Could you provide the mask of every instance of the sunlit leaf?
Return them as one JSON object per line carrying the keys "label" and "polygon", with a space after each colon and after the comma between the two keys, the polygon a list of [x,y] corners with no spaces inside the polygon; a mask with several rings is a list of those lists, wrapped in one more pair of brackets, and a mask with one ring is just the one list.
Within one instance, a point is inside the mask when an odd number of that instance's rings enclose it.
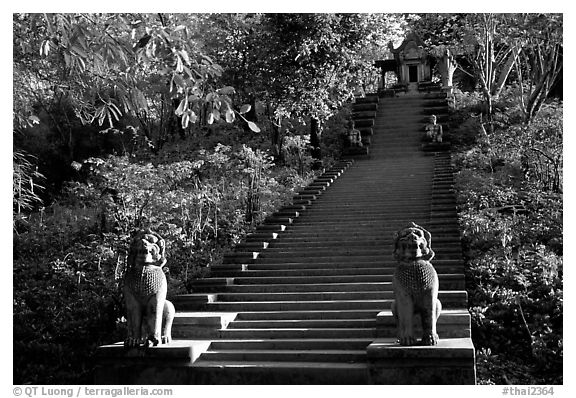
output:
{"label": "sunlit leaf", "polygon": [[253,122],[251,121],[249,121],[247,122],[250,129],[254,132],[259,133],[261,131],[259,127]]}
{"label": "sunlit leaf", "polygon": [[179,105],[175,111],[175,114],[178,116],[182,116],[187,107],[187,97],[185,97],[185,98],[181,100]]}
{"label": "sunlit leaf", "polygon": [[229,108],[228,108],[225,113],[226,122],[229,123],[230,123],[234,122],[235,118],[235,114],[233,110]]}
{"label": "sunlit leaf", "polygon": [[176,69],[175,67],[176,72],[180,73],[183,72],[183,66],[184,68],[183,62],[181,57],[177,54],[176,57]]}
{"label": "sunlit leaf", "polygon": [[244,114],[250,111],[251,109],[251,105],[247,104],[243,104],[239,112],[240,114]]}
{"label": "sunlit leaf", "polygon": [[29,121],[33,124],[38,124],[40,123],[40,119],[36,116],[34,115],[30,115],[28,118]]}
{"label": "sunlit leaf", "polygon": [[182,128],[185,129],[187,128],[190,120],[190,117],[188,113],[187,112],[182,115],[181,125],[182,123]]}
{"label": "sunlit leaf", "polygon": [[182,57],[183,60],[185,64],[190,64],[190,59],[187,51],[185,50],[180,50],[179,53]]}

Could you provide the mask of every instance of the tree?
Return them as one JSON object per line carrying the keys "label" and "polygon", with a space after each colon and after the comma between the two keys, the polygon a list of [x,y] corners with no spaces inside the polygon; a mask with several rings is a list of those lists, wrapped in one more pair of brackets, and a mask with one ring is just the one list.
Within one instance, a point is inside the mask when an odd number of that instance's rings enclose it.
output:
{"label": "tree", "polygon": [[414,23],[416,30],[431,48],[431,52],[439,59],[439,68],[442,75],[443,85],[451,85],[452,75],[458,67],[466,73],[471,72],[458,65],[458,58],[466,58],[469,64],[473,66],[473,72],[480,85],[484,98],[487,114],[491,115],[493,102],[499,95],[506,82],[520,51],[520,47],[511,30],[513,15],[501,14],[426,14],[416,16]]}
{"label": "tree", "polygon": [[514,16],[503,14],[469,14],[466,19],[468,27],[465,32],[465,45],[470,48],[468,53],[480,82],[487,109],[487,115],[491,116],[494,99],[498,98],[517,59],[521,46],[514,36],[513,31]]}
{"label": "tree", "polygon": [[561,14],[525,14],[521,16],[522,24],[520,28],[523,34],[522,52],[516,65],[517,76],[520,90],[519,94],[521,108],[524,114],[525,122],[530,123],[539,111],[554,86],[562,75],[563,65],[563,18]]}
{"label": "tree", "polygon": [[[525,119],[528,123],[537,112],[561,74],[562,68],[562,14],[490,14],[426,14],[415,18],[412,22],[418,32],[432,48],[433,53],[440,57],[450,51],[455,62],[458,57],[465,57],[473,67],[474,73],[480,84],[486,106],[487,115],[491,115],[493,103],[498,98],[511,76],[517,79],[520,85],[521,106],[525,115]],[[449,75],[453,68],[440,62],[440,68],[448,66],[446,82],[449,82]]]}
{"label": "tree", "polygon": [[[200,119],[209,124],[221,118],[231,121],[236,117],[229,97],[234,91],[233,87],[216,87],[216,80],[222,73],[222,68],[202,52],[198,44],[191,36],[199,17],[191,14],[14,14],[15,79],[27,81],[29,87],[40,87],[34,98],[51,117],[54,127],[62,131],[68,129],[67,142],[70,158],[74,158],[72,130],[73,117],[85,124],[94,124],[113,128],[122,117],[129,123],[135,122],[149,140],[156,136],[155,147],[161,146],[167,135],[175,130],[173,120],[176,115],[183,130]],[[74,115],[64,112],[65,122],[57,120],[55,110],[66,106],[70,108]],[[21,120],[27,115],[17,115]]]}

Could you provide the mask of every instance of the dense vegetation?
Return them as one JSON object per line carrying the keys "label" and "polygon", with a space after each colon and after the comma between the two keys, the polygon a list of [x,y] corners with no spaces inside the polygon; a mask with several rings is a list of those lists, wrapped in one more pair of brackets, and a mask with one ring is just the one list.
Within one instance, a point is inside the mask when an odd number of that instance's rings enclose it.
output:
{"label": "dense vegetation", "polygon": [[454,85],[458,88],[452,126],[462,226],[469,270],[467,276],[480,381],[484,383],[561,383],[562,355],[562,103],[556,100],[562,67],[562,17],[554,15],[427,14],[423,16],[381,14],[13,14],[14,147],[13,162],[14,383],[90,383],[91,356],[96,346],[123,339],[125,324],[118,284],[123,272],[129,235],[135,228],[152,227],[168,242],[170,294],[191,291],[191,280],[201,275],[261,220],[339,156],[341,138],[350,115],[348,103],[358,91],[376,91],[378,75],[372,62],[385,56],[388,41],[400,39],[410,29],[415,29],[439,56],[449,49],[454,56]]}
{"label": "dense vegetation", "polygon": [[563,273],[562,148],[562,107],[557,101],[545,104],[537,117],[528,125],[522,122],[522,112],[515,100],[518,94],[513,89],[503,94],[495,105],[493,133],[488,135],[481,124],[475,99],[463,94],[459,100],[460,106],[452,121],[461,123],[456,132],[459,146],[453,160],[458,170],[456,188],[460,210],[460,220],[467,263],[467,285],[474,343],[478,351],[477,362],[479,380],[484,383],[509,384],[561,384],[563,364]]}

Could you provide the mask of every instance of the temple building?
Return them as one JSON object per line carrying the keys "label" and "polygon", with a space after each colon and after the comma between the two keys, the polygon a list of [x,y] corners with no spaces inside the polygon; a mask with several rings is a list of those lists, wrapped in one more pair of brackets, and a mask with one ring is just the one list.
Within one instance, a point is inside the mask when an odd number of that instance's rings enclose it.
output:
{"label": "temple building", "polygon": [[394,48],[392,42],[388,43],[388,47],[393,57],[392,59],[380,60],[375,62],[375,66],[380,68],[382,81],[381,88],[385,89],[396,88],[390,87],[390,76],[385,75],[388,72],[393,72],[396,78],[392,79],[394,86],[407,89],[410,85],[415,87],[432,82],[432,67],[434,66],[435,58],[427,52],[423,41],[414,33],[410,33],[398,48]]}

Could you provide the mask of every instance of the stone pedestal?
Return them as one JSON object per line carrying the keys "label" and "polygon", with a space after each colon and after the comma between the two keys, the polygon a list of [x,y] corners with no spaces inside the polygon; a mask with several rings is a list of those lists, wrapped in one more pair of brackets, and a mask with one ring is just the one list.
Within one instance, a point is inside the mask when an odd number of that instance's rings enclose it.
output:
{"label": "stone pedestal", "polygon": [[197,340],[173,340],[172,344],[146,348],[139,348],[125,349],[122,343],[102,346],[97,349],[95,357],[97,364],[94,375],[94,384],[162,384],[168,381],[176,381],[166,377],[172,374],[176,375],[175,369],[185,369],[207,350],[211,342],[207,340],[203,341]]}
{"label": "stone pedestal", "polygon": [[402,385],[425,384],[475,384],[476,379],[475,370],[475,354],[471,339],[467,338],[454,338],[450,339],[440,339],[437,346],[401,346],[393,339],[377,339],[367,347],[370,380],[371,384],[389,384]]}

